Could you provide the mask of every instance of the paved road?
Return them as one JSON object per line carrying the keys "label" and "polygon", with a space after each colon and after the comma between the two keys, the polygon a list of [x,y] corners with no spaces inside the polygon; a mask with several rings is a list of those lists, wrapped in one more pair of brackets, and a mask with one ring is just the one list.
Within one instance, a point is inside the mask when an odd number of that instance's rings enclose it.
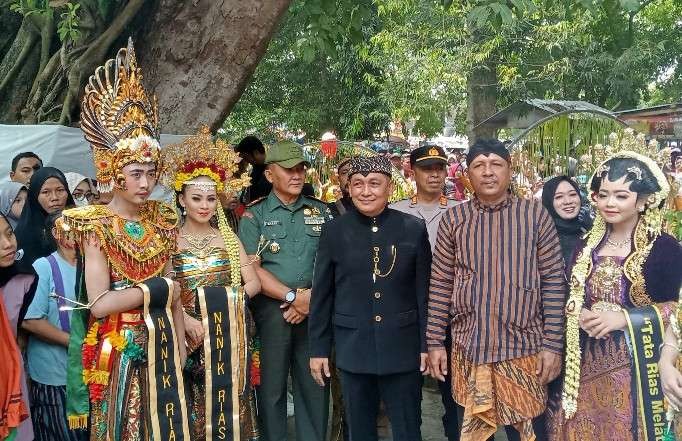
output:
{"label": "paved road", "polygon": [[[442,404],[439,392],[425,386],[423,390],[422,411],[422,433],[423,441],[446,441],[443,434],[442,421]],[[289,440],[295,440],[295,436],[293,424],[293,418],[289,418]],[[495,437],[495,441],[508,441],[503,430],[497,433]],[[380,438],[380,441],[392,441],[391,437]],[[304,440],[296,440],[297,441],[306,441]]]}

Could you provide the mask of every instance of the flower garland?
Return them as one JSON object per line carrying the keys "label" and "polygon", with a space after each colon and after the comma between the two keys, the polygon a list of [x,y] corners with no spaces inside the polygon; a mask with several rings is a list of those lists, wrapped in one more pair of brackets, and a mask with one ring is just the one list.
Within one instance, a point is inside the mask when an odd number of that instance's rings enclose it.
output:
{"label": "flower garland", "polygon": [[105,387],[108,385],[110,372],[96,368],[99,353],[98,348],[102,339],[108,339],[114,349],[120,353],[122,357],[134,361],[144,361],[145,357],[143,348],[132,340],[132,334],[121,335],[120,331],[113,329],[107,324],[102,325],[97,321],[92,324],[85,337],[82,349],[83,373],[83,382],[88,387],[91,401],[98,401],[102,400]]}
{"label": "flower garland", "polygon": [[229,227],[223,211],[222,207],[219,203],[216,212],[217,210],[218,223],[218,227],[224,242],[230,261],[230,268],[231,286],[237,289],[241,288],[241,272],[240,251],[239,242],[237,236]]}
{"label": "flower garland", "polygon": [[606,232],[606,225],[604,219],[598,215],[592,229],[588,234],[586,244],[577,259],[571,273],[570,290],[569,297],[565,310],[567,314],[566,331],[566,341],[565,372],[564,386],[562,394],[562,407],[565,413],[565,417],[569,419],[574,416],[577,410],[577,399],[580,382],[580,375],[581,357],[579,316],[584,303],[586,281],[592,269],[592,253],[602,240]]}
{"label": "flower garland", "polygon": [[251,342],[251,367],[250,371],[251,377],[251,386],[259,386],[261,383],[260,353],[261,344],[259,336],[255,336]]}
{"label": "flower garland", "polygon": [[218,192],[222,192],[224,188],[224,182],[226,179],[226,174],[225,170],[215,164],[209,164],[203,161],[196,161],[185,164],[177,173],[173,182],[174,191],[181,191],[184,183],[200,176],[206,176],[216,183],[216,189]]}

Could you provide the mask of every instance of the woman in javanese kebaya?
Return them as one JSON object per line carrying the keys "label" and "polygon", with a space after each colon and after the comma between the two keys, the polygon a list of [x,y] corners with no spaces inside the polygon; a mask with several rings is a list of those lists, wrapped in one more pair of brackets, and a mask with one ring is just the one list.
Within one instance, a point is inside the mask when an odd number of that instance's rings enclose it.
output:
{"label": "woman in javanese kebaya", "polygon": [[85,206],[65,211],[57,223],[57,234],[74,238],[82,256],[77,284],[78,307],[72,312],[67,379],[67,415],[70,428],[89,428],[92,441],[146,441],[152,439],[188,440],[190,436],[181,370],[185,355],[184,336],[184,324],[178,286],[161,276],[169,271],[169,259],[175,248],[177,215],[174,207],[148,199],[156,183],[160,170],[158,118],[155,102],[149,99],[142,83],[131,40],[126,48],[121,49],[115,58],[96,70],[86,87],[82,108],[81,125],[86,138],[91,143],[100,191],[113,192],[113,200],[107,205]]}
{"label": "woman in javanese kebaya", "polygon": [[663,432],[665,422],[658,371],[647,368],[656,363],[663,334],[663,325],[672,311],[682,279],[679,263],[682,258],[682,249],[675,239],[662,232],[662,207],[669,191],[668,182],[656,162],[643,154],[657,151],[656,145],[646,145],[643,137],[627,131],[620,137],[611,135],[611,147],[616,153],[598,167],[591,181],[592,198],[598,212],[594,227],[577,246],[575,259],[570,272],[570,295],[567,302],[566,359],[561,409],[549,419],[550,438],[557,440],[639,441],[657,439],[655,434]]}
{"label": "woman in javanese kebaya", "polygon": [[197,135],[189,137],[182,143],[164,148],[162,155],[166,170],[163,180],[166,185],[176,191],[178,204],[182,212],[182,221],[177,242],[177,252],[171,257],[175,278],[180,283],[186,331],[188,358],[184,373],[187,388],[192,439],[196,441],[220,439],[250,441],[258,440],[253,383],[257,378],[257,372],[252,372],[253,364],[251,343],[255,328],[247,307],[248,298],[259,293],[261,285],[254,269],[248,261],[243,247],[236,235],[229,227],[219,200],[219,193],[234,194],[249,184],[249,176],[235,177],[240,157],[220,139],[214,144],[208,127],[203,127]]}

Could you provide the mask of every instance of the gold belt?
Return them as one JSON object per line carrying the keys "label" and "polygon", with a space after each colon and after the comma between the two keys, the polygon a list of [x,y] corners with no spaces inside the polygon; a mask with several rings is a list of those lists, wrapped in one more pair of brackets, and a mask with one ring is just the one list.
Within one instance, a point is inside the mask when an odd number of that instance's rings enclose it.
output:
{"label": "gold belt", "polygon": [[129,312],[121,313],[120,316],[120,322],[129,324],[131,323],[135,323],[140,322],[143,320],[141,311],[137,311],[135,312]]}

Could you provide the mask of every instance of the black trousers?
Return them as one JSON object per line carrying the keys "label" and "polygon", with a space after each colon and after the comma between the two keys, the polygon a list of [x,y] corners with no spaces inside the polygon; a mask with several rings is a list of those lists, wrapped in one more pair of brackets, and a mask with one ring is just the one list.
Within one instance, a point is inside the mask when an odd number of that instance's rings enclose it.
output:
{"label": "black trousers", "polygon": [[438,381],[438,385],[444,410],[444,414],[442,419],[444,430],[444,434],[448,441],[460,441],[460,421],[463,415],[463,407],[456,403],[453,398],[451,371],[451,337],[450,326],[446,330],[446,338],[444,343],[447,352],[448,370],[448,374],[443,382]]}
{"label": "black trousers", "polygon": [[344,405],[349,441],[377,441],[377,416],[380,399],[384,402],[391,425],[393,437],[393,441],[421,441],[421,398],[422,376],[419,371],[387,375],[357,374],[339,370],[344,400]]}
{"label": "black trousers", "polygon": [[[545,425],[545,415],[543,414],[535,418],[534,418],[532,422],[535,435],[537,441],[547,441],[547,437]],[[507,437],[508,441],[520,441],[521,437],[517,430],[510,426],[505,426],[505,430]]]}

